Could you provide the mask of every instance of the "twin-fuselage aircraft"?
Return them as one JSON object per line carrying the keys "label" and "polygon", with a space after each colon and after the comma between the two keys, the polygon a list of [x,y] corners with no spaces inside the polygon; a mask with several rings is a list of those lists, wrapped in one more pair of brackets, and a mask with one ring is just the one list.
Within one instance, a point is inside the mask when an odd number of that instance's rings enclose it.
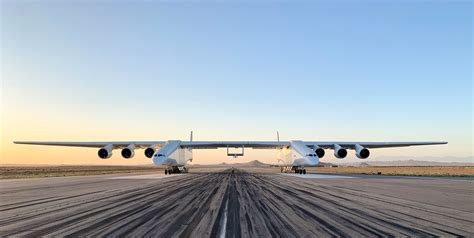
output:
{"label": "twin-fuselage aircraft", "polygon": [[[344,159],[348,154],[347,150],[354,150],[356,156],[360,159],[367,159],[371,153],[368,149],[402,147],[428,145],[448,144],[445,142],[352,142],[304,141],[300,140],[280,141],[278,136],[277,141],[193,141],[191,131],[191,137],[189,141],[174,140],[162,141],[144,141],[76,142],[51,142],[29,141],[14,141],[18,144],[60,146],[101,148],[98,151],[98,156],[102,159],[107,159],[111,157],[113,149],[120,149],[123,158],[128,159],[133,157],[136,149],[144,149],[145,156],[152,159],[154,164],[158,166],[168,166],[165,170],[166,174],[188,172],[187,163],[193,160],[193,149],[208,149],[227,148],[227,155],[235,157],[243,156],[245,148],[260,149],[274,149],[278,150],[277,160],[282,172],[294,171],[295,173],[306,174],[305,167],[313,167],[318,165],[320,160],[325,154],[325,150],[329,149],[333,150],[335,158]],[[238,148],[238,152],[234,151]]]}

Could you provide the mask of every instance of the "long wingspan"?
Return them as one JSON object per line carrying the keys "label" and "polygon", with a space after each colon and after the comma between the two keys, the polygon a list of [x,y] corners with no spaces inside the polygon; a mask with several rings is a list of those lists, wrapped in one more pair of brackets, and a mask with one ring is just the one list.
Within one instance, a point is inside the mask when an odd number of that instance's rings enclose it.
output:
{"label": "long wingspan", "polygon": [[[278,142],[272,141],[180,141],[180,146],[192,149],[210,149],[230,147],[242,147],[258,149],[278,149],[290,146],[291,141],[282,141]],[[113,141],[105,142],[107,141],[99,142],[49,142],[27,141],[14,141],[15,144],[41,145],[58,146],[83,147],[101,148],[112,144],[113,149],[117,149],[124,148],[132,144],[137,148],[146,148],[152,145],[158,146],[159,147],[164,145],[167,141]],[[333,149],[335,144],[348,149],[354,149],[356,144],[368,148],[379,148],[400,147],[447,144],[447,142],[336,142],[314,141],[312,142],[302,142],[306,145],[312,147],[315,145],[325,149]]]}

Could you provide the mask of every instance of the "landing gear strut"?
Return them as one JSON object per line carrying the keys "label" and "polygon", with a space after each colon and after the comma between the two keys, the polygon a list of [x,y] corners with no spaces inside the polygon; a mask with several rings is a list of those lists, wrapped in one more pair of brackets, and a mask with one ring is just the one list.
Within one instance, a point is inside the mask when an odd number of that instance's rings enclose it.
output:
{"label": "landing gear strut", "polygon": [[170,174],[169,175],[177,173],[188,173],[188,168],[187,168],[183,166],[172,166],[165,169],[165,175],[166,175]]}
{"label": "landing gear strut", "polygon": [[304,167],[298,166],[283,166],[285,167],[281,167],[281,172],[283,173],[287,173],[293,171],[295,172],[293,173],[300,174],[306,174],[306,169]]}
{"label": "landing gear strut", "polygon": [[298,167],[294,166],[293,169],[295,170],[295,174],[306,174],[306,169],[303,167]]}

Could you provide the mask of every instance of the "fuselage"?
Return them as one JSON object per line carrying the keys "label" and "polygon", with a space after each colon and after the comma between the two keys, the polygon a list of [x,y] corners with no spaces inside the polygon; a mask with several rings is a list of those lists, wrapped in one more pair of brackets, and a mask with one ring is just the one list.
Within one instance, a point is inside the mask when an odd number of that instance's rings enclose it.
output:
{"label": "fuselage", "polygon": [[[319,163],[319,158],[313,150],[309,148],[300,141],[292,141],[290,147],[278,149],[277,161],[278,165],[283,166],[295,166],[308,167],[317,166]],[[192,161],[193,157],[192,149],[180,146],[181,141],[169,141],[153,155],[153,163],[158,166],[184,166],[190,161]]]}

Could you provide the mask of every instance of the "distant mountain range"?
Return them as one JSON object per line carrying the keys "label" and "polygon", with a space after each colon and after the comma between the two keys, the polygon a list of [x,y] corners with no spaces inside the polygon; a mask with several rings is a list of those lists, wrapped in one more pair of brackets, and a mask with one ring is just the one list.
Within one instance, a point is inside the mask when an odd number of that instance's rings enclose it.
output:
{"label": "distant mountain range", "polygon": [[[364,160],[359,162],[339,163],[324,162],[320,162],[319,166],[323,167],[338,166],[352,166],[356,167],[371,166],[474,166],[474,163],[449,162],[437,162],[431,161],[413,160],[407,160],[385,161],[378,161],[375,159],[371,160]],[[223,163],[211,165],[192,165],[197,167],[202,166],[211,166],[226,167],[230,166],[235,167],[269,167],[277,165],[263,163],[257,160],[255,160],[245,163],[231,163],[233,164]]]}
{"label": "distant mountain range", "polygon": [[231,163],[233,164],[225,163],[226,162],[217,164],[207,165],[195,164],[191,166],[193,167],[203,167],[207,166],[220,167],[231,167],[229,166],[236,167],[272,167],[270,166],[272,165],[263,163],[257,160],[254,160],[249,162],[243,163]]}
{"label": "distant mountain range", "polygon": [[339,163],[336,165],[343,166],[353,166],[357,167],[366,166],[474,166],[474,163],[470,163],[450,162],[438,162],[430,161],[412,160],[408,160],[386,161],[380,161],[372,160],[370,161],[357,162],[347,163]]}

